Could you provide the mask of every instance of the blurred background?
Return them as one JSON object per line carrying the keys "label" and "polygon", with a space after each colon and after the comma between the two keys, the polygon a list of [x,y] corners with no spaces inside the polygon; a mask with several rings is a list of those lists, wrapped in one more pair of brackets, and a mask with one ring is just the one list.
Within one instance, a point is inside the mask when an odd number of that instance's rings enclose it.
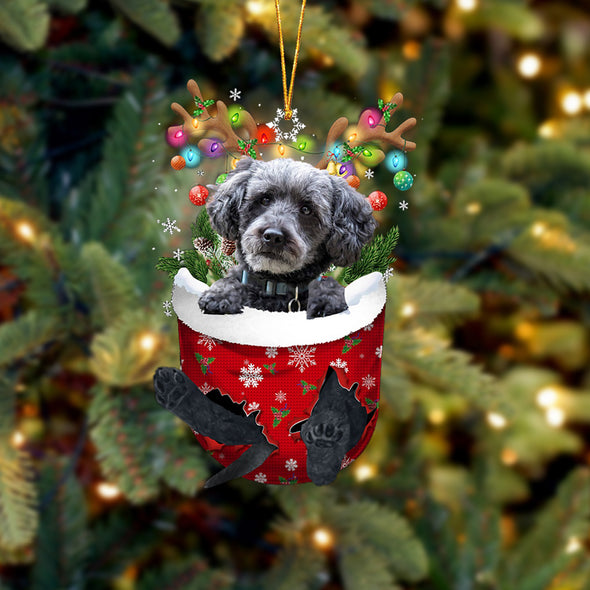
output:
{"label": "blurred background", "polygon": [[[361,110],[402,91],[406,100],[390,126],[414,115],[419,124],[405,136],[419,147],[407,157],[414,184],[408,192],[397,191],[384,164],[361,180],[360,192],[385,191],[390,204],[377,215],[382,233],[398,225],[400,237],[389,283],[379,422],[369,447],[328,486],[265,486],[242,480],[204,491],[201,483],[219,467],[197,443],[187,427],[154,403],[151,379],[156,366],[179,364],[176,319],[169,309],[171,280],[155,267],[159,257],[191,249],[190,225],[199,211],[187,198],[191,185],[213,183],[225,164],[205,159],[199,169],[174,171],[169,162],[177,151],[166,142],[166,127],[182,123],[169,107],[172,100],[193,109],[185,81],[195,77],[205,97],[247,108],[259,123],[269,122],[284,105],[274,1],[268,0],[2,0],[0,8],[0,582],[1,590],[299,589],[516,590],[588,590],[590,586],[590,72],[590,2],[586,0],[379,0],[313,1],[307,4],[293,102],[307,133],[321,144],[333,120],[343,115],[355,122]],[[281,0],[288,71],[293,57],[300,2]],[[163,219],[176,222],[180,233],[162,226]]]}

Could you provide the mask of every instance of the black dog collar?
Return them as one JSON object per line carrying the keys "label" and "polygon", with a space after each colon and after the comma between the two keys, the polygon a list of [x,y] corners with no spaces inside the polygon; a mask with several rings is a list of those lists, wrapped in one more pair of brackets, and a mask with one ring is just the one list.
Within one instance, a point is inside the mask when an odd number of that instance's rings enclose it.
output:
{"label": "black dog collar", "polygon": [[[289,311],[294,311],[290,308],[295,301],[299,312],[301,306],[298,297],[308,290],[308,284],[296,284],[279,281],[275,281],[271,279],[262,279],[244,269],[242,272],[241,283],[245,285],[251,285],[256,286],[262,290],[264,294],[269,296],[280,295],[285,295],[293,297],[289,303]],[[317,280],[322,279],[319,276]]]}

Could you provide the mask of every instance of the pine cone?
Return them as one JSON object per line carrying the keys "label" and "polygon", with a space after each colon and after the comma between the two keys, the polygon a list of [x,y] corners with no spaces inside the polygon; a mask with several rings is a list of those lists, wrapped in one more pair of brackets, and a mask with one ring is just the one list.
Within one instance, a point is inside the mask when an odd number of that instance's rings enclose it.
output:
{"label": "pine cone", "polygon": [[209,252],[210,252],[214,245],[210,239],[203,237],[197,237],[193,242],[194,248],[200,253],[204,255]]}
{"label": "pine cone", "polygon": [[236,248],[235,242],[222,237],[220,248],[221,251],[224,255],[229,256],[233,254],[235,252]]}

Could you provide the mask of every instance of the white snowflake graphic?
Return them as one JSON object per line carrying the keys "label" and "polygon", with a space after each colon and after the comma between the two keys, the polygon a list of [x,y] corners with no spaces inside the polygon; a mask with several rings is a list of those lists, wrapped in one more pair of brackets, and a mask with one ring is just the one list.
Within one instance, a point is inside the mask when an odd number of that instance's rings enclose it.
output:
{"label": "white snowflake graphic", "polygon": [[399,203],[399,208],[403,210],[407,210],[408,208],[408,204],[404,199],[403,201]]}
{"label": "white snowflake graphic", "polygon": [[253,412],[259,409],[260,405],[258,402],[251,402],[248,406],[247,408],[248,412]]}
{"label": "white snowflake graphic", "polygon": [[278,352],[277,347],[267,347],[265,353],[266,357],[269,358],[275,358],[278,354]]}
{"label": "white snowflake graphic", "polygon": [[374,325],[375,324],[371,323],[370,324],[364,327],[363,330],[364,331],[371,331],[373,329]]}
{"label": "white snowflake graphic", "polygon": [[374,177],[374,171],[370,168],[366,170],[364,174],[365,178],[370,179]]}
{"label": "white snowflake graphic", "polygon": [[[177,220],[172,220],[172,222],[168,216],[166,222],[161,222],[160,224],[164,227],[163,232],[166,233],[167,231],[172,235],[174,230],[178,232],[182,231],[176,226]],[[157,221],[160,222],[160,220]]]}
{"label": "white snowflake graphic", "polygon": [[231,89],[229,96],[231,100],[235,101],[240,100],[241,96],[241,91],[236,88],[235,87],[232,91]]}
{"label": "white snowflake graphic", "polygon": [[173,252],[173,258],[179,261],[184,253],[184,251],[181,251],[179,248]]}
{"label": "white snowflake graphic", "polygon": [[380,346],[376,348],[375,353],[378,358],[382,358],[382,352],[383,348],[384,347]]}
{"label": "white snowflake graphic", "polygon": [[363,378],[362,379],[362,384],[366,389],[370,389],[374,387],[376,383],[376,378],[370,375],[368,375]]}
{"label": "white snowflake graphic", "polygon": [[346,455],[345,455],[342,461],[341,465],[341,469],[343,469],[349,465],[355,460],[353,459],[352,459]]}
{"label": "white snowflake graphic", "polygon": [[276,115],[272,122],[267,123],[268,127],[274,129],[276,138],[279,141],[297,141],[298,134],[307,126],[299,121],[297,109],[293,109],[290,121],[292,125],[290,133],[283,131],[280,127],[281,122],[284,121],[284,111],[280,108],[276,110]]}
{"label": "white snowflake graphic", "polygon": [[201,334],[197,344],[201,344],[205,347],[210,351],[217,345],[219,341],[214,338],[211,337],[204,334]]}
{"label": "white snowflake graphic", "polygon": [[289,471],[294,471],[297,469],[298,465],[297,461],[295,459],[291,458],[285,462],[285,468]]}
{"label": "white snowflake graphic", "polygon": [[252,387],[256,388],[263,379],[262,370],[260,367],[256,367],[254,364],[250,363],[245,367],[240,368],[240,375],[239,380],[242,381],[245,387]]}
{"label": "white snowflake graphic", "polygon": [[316,365],[315,356],[316,347],[306,346],[296,346],[292,347],[289,347],[290,359],[287,365],[293,365],[303,373],[306,368],[310,366]]}
{"label": "white snowflake graphic", "polygon": [[164,301],[162,302],[162,306],[164,310],[164,314],[168,317],[172,317],[172,305],[171,301],[167,300],[169,301]]}
{"label": "white snowflake graphic", "polygon": [[348,370],[347,362],[339,358],[330,363],[330,366],[343,369],[345,373],[347,373],[349,369]]}
{"label": "white snowflake graphic", "polygon": [[254,481],[258,483],[266,483],[267,481],[267,475],[261,471],[254,476]]}
{"label": "white snowflake graphic", "polygon": [[207,394],[215,388],[213,387],[206,382],[205,382],[200,386],[200,390],[206,395]]}
{"label": "white snowflake graphic", "polygon": [[287,397],[286,393],[280,391],[275,394],[275,400],[280,403],[282,403],[286,401]]}
{"label": "white snowflake graphic", "polygon": [[392,268],[388,268],[383,275],[383,280],[385,284],[387,284],[389,280],[394,274],[394,269]]}
{"label": "white snowflake graphic", "polygon": [[197,169],[197,175],[202,176],[204,176],[205,172],[203,170],[199,169],[198,171]]}

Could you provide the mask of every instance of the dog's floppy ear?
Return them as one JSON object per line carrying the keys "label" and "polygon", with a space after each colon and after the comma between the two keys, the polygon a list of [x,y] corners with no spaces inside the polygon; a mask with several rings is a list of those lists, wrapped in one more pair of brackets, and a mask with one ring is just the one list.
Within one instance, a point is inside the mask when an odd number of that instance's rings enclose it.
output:
{"label": "dog's floppy ear", "polygon": [[239,223],[239,212],[246,190],[249,178],[258,165],[256,161],[249,157],[243,157],[237,164],[235,169],[228,173],[226,180],[222,184],[210,186],[214,198],[208,202],[207,209],[210,219],[212,228],[223,237],[229,240],[234,240],[238,239]]}
{"label": "dog's floppy ear", "polygon": [[338,266],[348,266],[357,260],[364,245],[369,242],[377,225],[373,215],[372,207],[361,194],[347,184],[345,178],[330,176],[333,189],[332,200],[332,208],[333,212],[331,233],[326,244],[327,250],[334,264]]}

